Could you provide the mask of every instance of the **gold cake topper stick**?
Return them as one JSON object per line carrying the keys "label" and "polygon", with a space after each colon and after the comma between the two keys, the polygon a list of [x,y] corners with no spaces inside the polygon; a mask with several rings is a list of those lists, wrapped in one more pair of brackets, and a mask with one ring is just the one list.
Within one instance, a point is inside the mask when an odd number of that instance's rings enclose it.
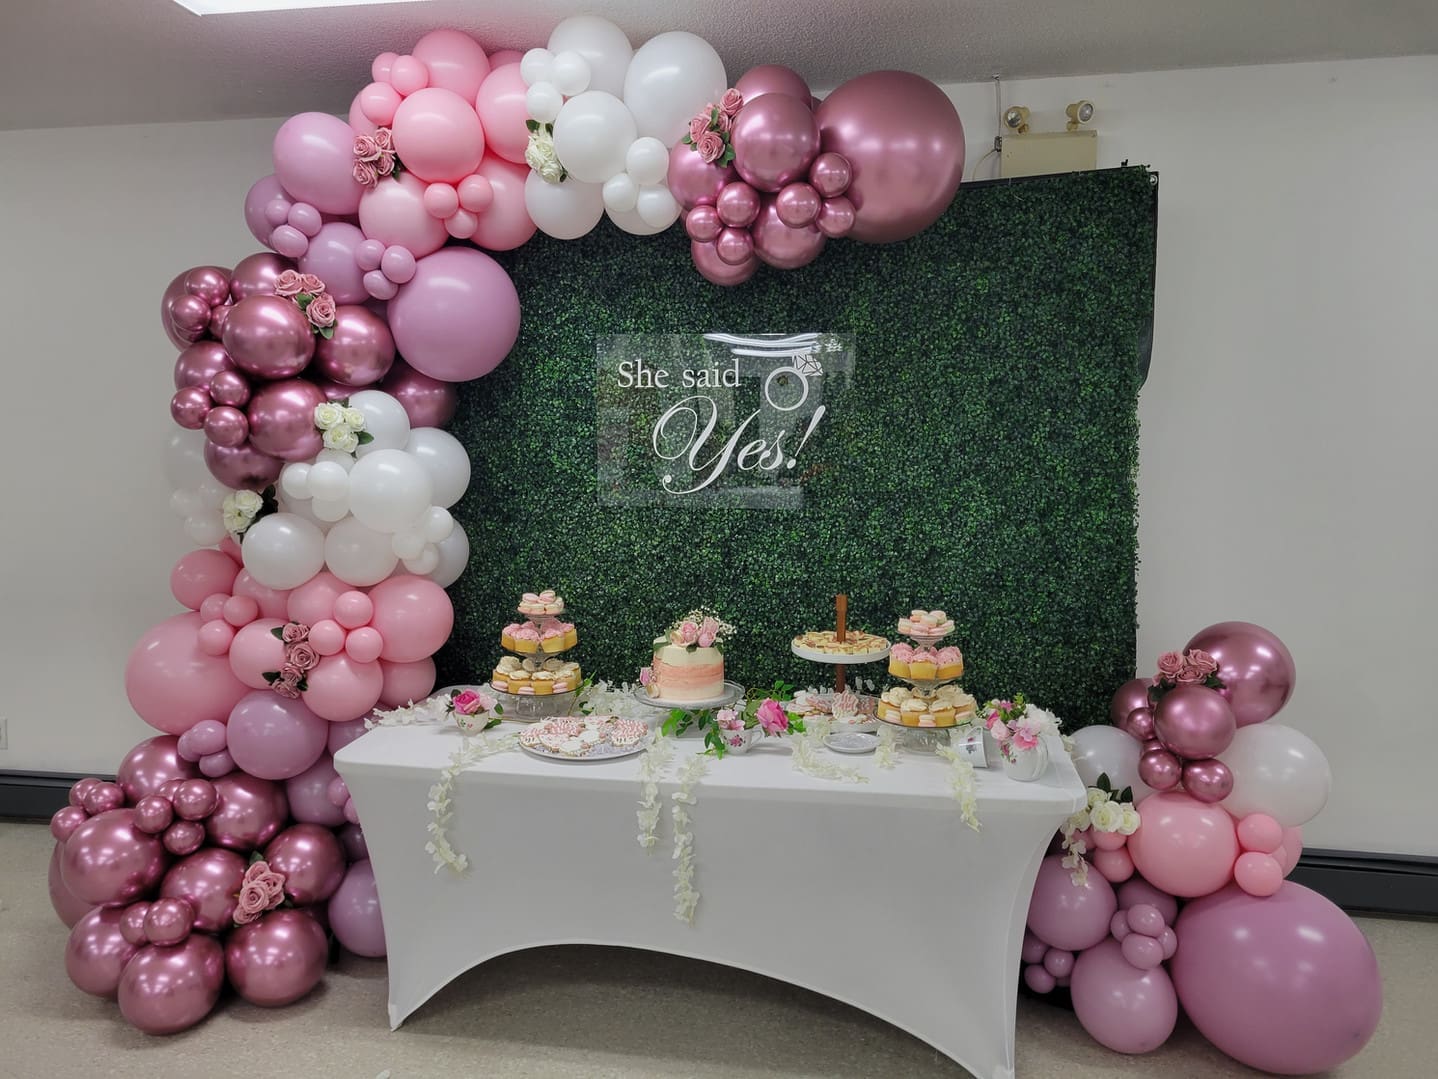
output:
{"label": "gold cake topper stick", "polygon": [[[837,630],[837,641],[842,644],[846,640],[847,630],[847,595],[842,593],[835,596],[835,603]],[[846,671],[843,662],[835,665],[835,693],[844,693]]]}

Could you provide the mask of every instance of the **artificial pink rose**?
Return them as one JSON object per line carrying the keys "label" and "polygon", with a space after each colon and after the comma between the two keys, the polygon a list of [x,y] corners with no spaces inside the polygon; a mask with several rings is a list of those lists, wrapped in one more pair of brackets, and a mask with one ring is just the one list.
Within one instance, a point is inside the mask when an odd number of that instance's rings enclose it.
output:
{"label": "artificial pink rose", "polygon": [[453,697],[452,702],[453,711],[463,715],[472,716],[489,710],[494,706],[495,701],[483,694],[473,690],[465,690]]}
{"label": "artificial pink rose", "polygon": [[1158,674],[1161,679],[1169,681],[1175,681],[1185,665],[1181,654],[1173,651],[1163,653],[1159,658],[1157,665]]}
{"label": "artificial pink rose", "polygon": [[707,111],[694,117],[689,124],[689,134],[691,141],[696,147],[704,134],[709,130],[710,122],[710,113]]}
{"label": "artificial pink rose", "polygon": [[376,166],[379,177],[389,176],[394,172],[396,159],[394,153],[384,153],[379,159]]}
{"label": "artificial pink rose", "polygon": [[720,113],[733,117],[741,109],[745,102],[742,93],[735,88],[729,88],[724,93],[719,104]]}
{"label": "artificial pink rose", "polygon": [[336,305],[332,296],[327,293],[322,293],[310,302],[305,311],[306,316],[312,325],[319,328],[333,327],[336,317]]}
{"label": "artificial pink rose", "polygon": [[283,627],[281,640],[286,644],[299,643],[307,640],[309,633],[309,626],[303,623],[291,622]]}
{"label": "artificial pink rose", "polygon": [[298,678],[292,680],[282,676],[271,684],[272,690],[277,694],[288,699],[299,699]]}
{"label": "artificial pink rose", "polygon": [[701,630],[698,636],[697,642],[699,646],[705,648],[712,647],[716,638],[712,632],[706,632]]}
{"label": "artificial pink rose", "polygon": [[720,729],[733,730],[743,729],[743,721],[738,716],[737,711],[733,708],[724,708],[715,713],[716,722]]}
{"label": "artificial pink rose", "polygon": [[268,909],[269,898],[264,887],[257,882],[247,880],[242,886],[238,894],[238,902],[234,917],[235,925],[243,925],[255,920]]}
{"label": "artificial pink rose", "polygon": [[242,882],[247,885],[256,885],[262,890],[267,905],[265,909],[271,909],[283,903],[284,893],[285,875],[271,868],[265,860],[254,861],[247,869]]}
{"label": "artificial pink rose", "polygon": [[723,156],[726,150],[724,139],[718,132],[708,131],[696,142],[696,148],[702,160],[706,163],[713,163]]}
{"label": "artificial pink rose", "polygon": [[686,646],[693,645],[697,643],[699,635],[699,628],[697,624],[692,621],[685,620],[679,627],[677,632],[680,644]]}
{"label": "artificial pink rose", "polygon": [[1206,680],[1207,674],[1186,663],[1176,675],[1176,680],[1179,685],[1200,685]]}
{"label": "artificial pink rose", "polygon": [[301,291],[312,295],[317,296],[325,292],[326,286],[323,280],[315,274],[309,273],[300,274]]}
{"label": "artificial pink rose", "polygon": [[726,136],[730,134],[734,121],[734,117],[728,113],[720,112],[715,123],[715,127],[718,132]]}
{"label": "artificial pink rose", "polygon": [[1187,652],[1185,657],[1189,666],[1202,673],[1205,677],[1217,673],[1219,666],[1216,660],[1207,652],[1201,649],[1192,649]]}
{"label": "artificial pink rose", "polygon": [[1001,746],[1010,740],[1012,733],[1009,727],[1004,722],[996,722],[991,725],[989,729],[992,736]]}
{"label": "artificial pink rose", "polygon": [[779,702],[772,699],[767,699],[759,706],[756,715],[759,724],[764,730],[766,734],[780,734],[788,729],[789,719],[787,714]]}
{"label": "artificial pink rose", "polygon": [[705,617],[699,627],[701,633],[708,633],[717,636],[720,626],[718,620],[712,617]]}
{"label": "artificial pink rose", "polygon": [[287,665],[292,666],[301,673],[310,671],[319,663],[319,657],[313,647],[306,642],[298,642],[289,648],[287,655]]}
{"label": "artificial pink rose", "polygon": [[645,666],[640,669],[639,674],[639,681],[641,686],[648,687],[651,683],[653,679],[653,672],[651,667]]}
{"label": "artificial pink rose", "polygon": [[382,151],[389,151],[393,149],[393,141],[391,128],[386,127],[378,127],[372,137],[377,148]]}
{"label": "artificial pink rose", "polygon": [[296,684],[303,676],[305,672],[287,657],[285,662],[281,666],[279,673],[281,681],[288,681]]}
{"label": "artificial pink rose", "polygon": [[1025,716],[1019,720],[1013,730],[1013,744],[1017,749],[1026,751],[1036,748],[1041,733],[1041,729],[1038,722],[1031,717]]}
{"label": "artificial pink rose", "polygon": [[356,159],[367,162],[374,161],[378,158],[381,152],[372,135],[360,134],[355,137],[353,145],[353,154]]}
{"label": "artificial pink rose", "polygon": [[286,298],[296,296],[301,290],[301,275],[293,269],[287,269],[277,275],[274,286],[275,295]]}
{"label": "artificial pink rose", "polygon": [[358,161],[353,165],[352,174],[356,182],[366,186],[373,186],[377,181],[379,174],[375,165],[367,162]]}

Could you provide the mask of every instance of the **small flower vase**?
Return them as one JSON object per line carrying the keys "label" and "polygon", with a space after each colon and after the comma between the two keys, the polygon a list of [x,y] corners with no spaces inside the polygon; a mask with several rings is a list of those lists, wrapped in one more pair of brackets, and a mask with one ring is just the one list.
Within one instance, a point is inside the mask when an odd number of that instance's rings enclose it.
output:
{"label": "small flower vase", "polygon": [[724,738],[727,754],[745,754],[765,736],[762,728],[757,726],[738,730],[726,730],[720,731]]}
{"label": "small flower vase", "polygon": [[1004,772],[1008,777],[1021,782],[1035,781],[1043,776],[1048,769],[1049,757],[1047,742],[1041,739],[1032,750],[1013,750],[1013,757],[1002,756]]}
{"label": "small flower vase", "polygon": [[981,727],[984,756],[989,767],[993,767],[1003,759],[1002,747],[987,727]]}
{"label": "small flower vase", "polygon": [[459,730],[466,736],[471,736],[481,734],[488,723],[494,718],[490,713],[486,712],[470,715],[455,711],[453,717]]}

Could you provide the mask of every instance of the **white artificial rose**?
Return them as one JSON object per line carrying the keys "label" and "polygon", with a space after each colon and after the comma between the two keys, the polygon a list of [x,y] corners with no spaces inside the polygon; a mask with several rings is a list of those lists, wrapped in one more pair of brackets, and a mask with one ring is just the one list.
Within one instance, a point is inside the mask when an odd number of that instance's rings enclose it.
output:
{"label": "white artificial rose", "polygon": [[332,402],[325,402],[316,406],[314,412],[314,423],[317,428],[327,432],[344,422],[344,408]]}
{"label": "white artificial rose", "polygon": [[1091,817],[1093,826],[1097,831],[1106,832],[1113,832],[1118,831],[1123,822],[1123,812],[1121,806],[1112,802],[1103,802],[1091,810]]}
{"label": "white artificial rose", "polygon": [[565,171],[556,153],[552,136],[542,129],[531,134],[525,155],[526,162],[545,182],[557,184],[565,178]]}
{"label": "white artificial rose", "polygon": [[263,498],[255,492],[250,490],[242,490],[227,498],[228,503],[232,497],[236,511],[252,518],[260,511],[263,505]]}
{"label": "white artificial rose", "polygon": [[252,522],[249,517],[227,509],[223,514],[223,527],[230,533],[240,533],[246,530]]}
{"label": "white artificial rose", "polygon": [[343,423],[351,429],[355,431],[363,430],[365,426],[365,414],[358,409],[346,406],[343,410]]}
{"label": "white artificial rose", "polygon": [[1122,834],[1126,836],[1131,835],[1138,830],[1140,823],[1140,814],[1133,805],[1123,805],[1122,810],[1122,822],[1118,830]]}
{"label": "white artificial rose", "polygon": [[1088,793],[1088,807],[1091,809],[1103,803],[1108,801],[1110,795],[1098,788],[1089,788]]}
{"label": "white artificial rose", "polygon": [[1083,831],[1091,826],[1090,810],[1084,809],[1073,815],[1069,818],[1069,822],[1075,832]]}
{"label": "white artificial rose", "polygon": [[348,426],[341,425],[324,430],[323,443],[325,448],[347,453],[353,453],[358,447],[358,437]]}

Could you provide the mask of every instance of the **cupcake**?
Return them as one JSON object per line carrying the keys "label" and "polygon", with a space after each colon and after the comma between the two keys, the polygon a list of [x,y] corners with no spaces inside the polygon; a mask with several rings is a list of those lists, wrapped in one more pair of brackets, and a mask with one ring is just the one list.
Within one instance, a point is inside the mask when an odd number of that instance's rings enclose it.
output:
{"label": "cupcake", "polygon": [[516,647],[514,634],[521,628],[521,623],[511,623],[502,629],[501,640],[501,644],[504,649],[508,651],[515,651]]}
{"label": "cupcake", "polygon": [[954,699],[956,720],[960,722],[966,722],[974,716],[977,710],[977,701],[970,695],[961,691]]}
{"label": "cupcake", "polygon": [[531,677],[530,673],[522,670],[516,670],[509,673],[507,677],[508,687],[508,692],[513,693],[518,693],[522,692],[529,687]]}
{"label": "cupcake", "polygon": [[502,692],[507,692],[509,689],[508,673],[496,667],[491,676],[491,687],[496,690]]}
{"label": "cupcake", "polygon": [[964,669],[962,652],[956,647],[950,646],[942,649],[937,653],[937,677],[944,679],[957,678],[962,676]]}
{"label": "cupcake", "polygon": [[914,652],[912,646],[901,643],[895,645],[890,652],[889,667],[889,673],[897,677],[909,677],[910,673],[909,664]]}
{"label": "cupcake", "polygon": [[549,626],[540,636],[540,645],[546,655],[557,654],[565,649],[564,630],[558,626]]}
{"label": "cupcake", "polygon": [[900,720],[903,725],[912,727],[920,725],[920,720],[925,714],[925,704],[921,701],[911,699],[904,702],[900,709]]}
{"label": "cupcake", "polygon": [[540,637],[536,628],[530,624],[526,624],[518,629],[514,635],[513,650],[523,655],[531,655],[538,651],[540,646]]}
{"label": "cupcake", "polygon": [[949,704],[935,703],[931,708],[930,714],[933,718],[936,726],[945,727],[954,725],[955,719],[955,709]]}
{"label": "cupcake", "polygon": [[564,648],[566,649],[575,647],[578,643],[577,630],[573,623],[564,623]]}
{"label": "cupcake", "polygon": [[555,678],[552,672],[540,671],[531,676],[531,685],[535,695],[552,695],[555,688]]}
{"label": "cupcake", "polygon": [[542,667],[543,670],[553,673],[557,673],[564,669],[566,665],[565,661],[559,659],[551,658],[544,661]]}
{"label": "cupcake", "polygon": [[937,655],[928,649],[916,651],[909,663],[909,677],[921,681],[931,680],[935,678],[937,670]]}

